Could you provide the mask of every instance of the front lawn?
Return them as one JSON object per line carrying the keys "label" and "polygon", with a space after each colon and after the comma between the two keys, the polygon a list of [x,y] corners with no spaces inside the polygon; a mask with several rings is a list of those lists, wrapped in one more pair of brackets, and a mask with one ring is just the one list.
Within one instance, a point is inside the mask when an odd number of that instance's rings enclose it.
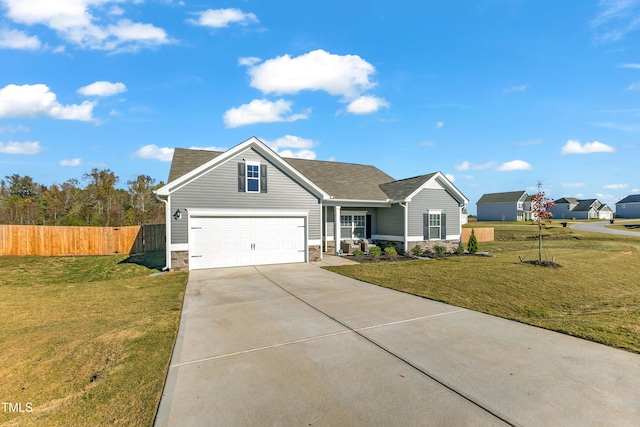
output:
{"label": "front lawn", "polygon": [[496,242],[480,244],[480,250],[495,254],[493,258],[465,256],[442,259],[327,267],[332,271],[364,281],[478,311],[569,334],[635,352],[640,351],[640,239],[579,232],[568,228],[556,227],[546,230],[545,254],[564,267],[553,269],[520,263],[518,256],[528,259],[537,259],[537,226],[516,225],[495,228]]}
{"label": "front lawn", "polygon": [[[152,424],[161,393],[177,330],[187,275],[170,273],[152,276],[158,269],[147,267],[159,264],[151,257],[104,256],[97,257],[0,257],[0,322],[2,329],[0,342],[0,400],[13,404],[0,409],[0,425],[41,426],[99,425],[148,426]],[[16,403],[23,412],[16,412]]]}

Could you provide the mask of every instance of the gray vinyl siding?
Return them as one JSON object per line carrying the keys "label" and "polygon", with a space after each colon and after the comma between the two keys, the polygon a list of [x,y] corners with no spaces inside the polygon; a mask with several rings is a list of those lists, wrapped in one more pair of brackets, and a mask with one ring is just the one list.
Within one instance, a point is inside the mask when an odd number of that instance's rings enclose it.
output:
{"label": "gray vinyl siding", "polygon": [[404,208],[398,204],[394,204],[389,208],[378,208],[377,213],[377,235],[404,236]]}
{"label": "gray vinyl siding", "polygon": [[333,207],[327,207],[326,209],[327,213],[327,217],[325,219],[325,236],[328,237],[332,237],[334,236],[335,218],[335,208]]}
{"label": "gray vinyl siding", "polygon": [[[426,188],[414,196],[409,204],[409,214],[408,218],[409,228],[409,236],[423,236],[423,215],[430,210],[441,210],[441,214],[446,214],[446,234],[450,236],[460,234],[460,208],[458,202],[448,193],[442,189],[434,189]],[[442,236],[443,240],[447,236]]]}
{"label": "gray vinyl siding", "polygon": [[[313,240],[321,240],[321,207],[319,199],[295,181],[283,171],[263,157],[253,149],[249,149],[211,170],[184,186],[175,191],[171,196],[171,213],[175,212],[179,207],[183,214],[179,220],[172,219],[171,234],[172,244],[188,243],[187,215],[185,211],[190,208],[213,209],[246,209],[269,210],[284,210],[288,211],[299,210],[307,211],[309,224],[308,237]],[[253,161],[268,165],[267,171],[268,193],[254,193],[238,192],[238,162]]]}
{"label": "gray vinyl siding", "polygon": [[616,204],[616,216],[620,218],[640,218],[640,203],[630,202],[632,203],[626,203]]}
{"label": "gray vinyl siding", "polygon": [[477,205],[477,221],[517,221],[517,203],[499,203],[497,204],[481,204]]}

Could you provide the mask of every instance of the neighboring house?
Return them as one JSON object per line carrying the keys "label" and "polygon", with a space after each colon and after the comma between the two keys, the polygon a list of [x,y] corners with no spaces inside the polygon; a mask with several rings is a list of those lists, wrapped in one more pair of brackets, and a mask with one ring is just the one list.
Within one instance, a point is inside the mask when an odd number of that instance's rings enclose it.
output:
{"label": "neighboring house", "polygon": [[525,221],[533,219],[531,208],[531,198],[526,191],[515,191],[511,192],[489,193],[483,195],[477,202],[477,221]]}
{"label": "neighboring house", "polygon": [[633,195],[629,195],[616,203],[616,216],[622,218],[640,218],[640,194]]}
{"label": "neighboring house", "polygon": [[570,197],[565,197],[554,201],[555,205],[550,210],[554,219],[601,219],[608,220],[613,219],[613,210],[605,204],[596,199],[578,199]]}
{"label": "neighboring house", "polygon": [[175,149],[168,184],[156,191],[156,196],[166,204],[167,240],[167,267],[175,270],[312,261],[322,259],[322,252],[337,253],[336,236],[341,240],[370,239],[380,245],[392,245],[405,252],[417,245],[458,244],[461,236],[462,211],[469,200],[440,172],[397,181],[374,166],[334,162],[283,158],[254,137],[224,152]]}

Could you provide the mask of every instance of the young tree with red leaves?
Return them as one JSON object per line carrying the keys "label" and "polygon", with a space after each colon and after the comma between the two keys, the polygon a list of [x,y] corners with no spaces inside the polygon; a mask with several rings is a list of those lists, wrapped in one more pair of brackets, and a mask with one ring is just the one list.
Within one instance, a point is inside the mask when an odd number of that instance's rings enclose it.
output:
{"label": "young tree with red leaves", "polygon": [[538,261],[542,263],[542,226],[551,222],[552,213],[549,211],[556,203],[545,197],[545,193],[541,189],[542,185],[539,181],[538,186],[538,193],[532,196],[531,201],[531,208],[534,220],[538,226],[538,244],[539,254]]}

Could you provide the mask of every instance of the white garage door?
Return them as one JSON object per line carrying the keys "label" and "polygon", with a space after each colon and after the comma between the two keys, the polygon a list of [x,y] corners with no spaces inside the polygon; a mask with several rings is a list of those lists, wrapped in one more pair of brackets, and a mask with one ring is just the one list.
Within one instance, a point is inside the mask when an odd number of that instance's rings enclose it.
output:
{"label": "white garage door", "polygon": [[190,217],[189,222],[189,247],[190,269],[196,269],[224,267],[302,262],[306,262],[306,236],[305,217]]}

